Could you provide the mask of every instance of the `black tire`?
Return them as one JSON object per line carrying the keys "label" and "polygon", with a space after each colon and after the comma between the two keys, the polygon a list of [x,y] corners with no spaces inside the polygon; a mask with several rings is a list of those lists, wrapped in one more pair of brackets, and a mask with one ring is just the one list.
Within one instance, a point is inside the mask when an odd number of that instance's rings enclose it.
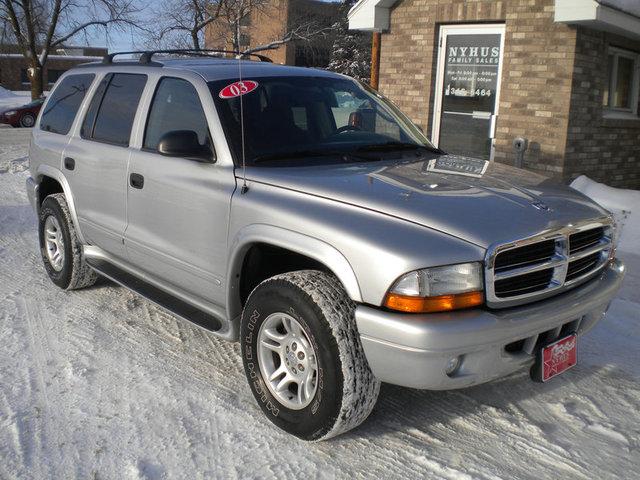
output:
{"label": "black tire", "polygon": [[30,113],[25,113],[20,119],[20,126],[24,128],[32,128],[35,124],[35,122],[36,118],[34,114]]}
{"label": "black tire", "polygon": [[[381,384],[373,375],[364,354],[354,319],[355,306],[336,277],[319,271],[305,270],[278,275],[266,280],[256,287],[249,297],[242,314],[241,325],[241,349],[245,372],[253,394],[264,413],[279,428],[304,440],[324,440],[338,435],[358,426],[368,417],[376,402]],[[258,356],[258,333],[262,324],[269,315],[278,312],[285,312],[293,317],[303,328],[316,352],[318,364],[317,390],[312,402],[303,409],[295,410],[286,407],[270,392],[260,371]]]}
{"label": "black tire", "polygon": [[[65,290],[79,289],[93,285],[97,279],[97,274],[88,265],[84,259],[82,252],[82,246],[78,239],[64,194],[54,194],[46,197],[41,206],[39,218],[39,237],[41,254],[46,271],[53,283]],[[46,252],[44,227],[48,216],[54,216],[60,225],[64,246],[64,253],[61,271],[57,271],[51,264]]]}

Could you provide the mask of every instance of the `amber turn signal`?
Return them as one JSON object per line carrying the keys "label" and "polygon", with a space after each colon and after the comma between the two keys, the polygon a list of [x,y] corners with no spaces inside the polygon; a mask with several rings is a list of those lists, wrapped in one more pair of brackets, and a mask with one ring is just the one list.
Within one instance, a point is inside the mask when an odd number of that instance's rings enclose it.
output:
{"label": "amber turn signal", "polygon": [[393,293],[388,293],[385,299],[384,306],[390,309],[404,312],[415,313],[427,313],[442,312],[474,307],[482,305],[484,301],[483,291],[475,291],[458,294],[429,297],[421,297],[401,295]]}

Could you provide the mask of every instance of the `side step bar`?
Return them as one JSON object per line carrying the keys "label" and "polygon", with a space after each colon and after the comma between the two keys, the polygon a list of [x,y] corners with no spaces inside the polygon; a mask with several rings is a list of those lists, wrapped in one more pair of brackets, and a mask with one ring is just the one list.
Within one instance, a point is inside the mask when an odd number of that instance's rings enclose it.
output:
{"label": "side step bar", "polygon": [[222,325],[219,319],[208,313],[174,296],[127,272],[105,260],[94,258],[87,258],[86,260],[90,267],[103,276],[123,286],[140,295],[164,309],[177,316],[210,331],[216,332],[220,330]]}

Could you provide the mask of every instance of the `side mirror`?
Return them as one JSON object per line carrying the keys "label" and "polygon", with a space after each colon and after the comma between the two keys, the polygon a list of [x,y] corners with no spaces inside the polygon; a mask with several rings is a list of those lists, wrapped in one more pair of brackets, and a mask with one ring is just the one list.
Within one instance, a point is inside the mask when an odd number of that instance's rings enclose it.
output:
{"label": "side mirror", "polygon": [[213,152],[210,147],[201,145],[199,142],[197,132],[190,130],[175,130],[166,133],[161,138],[158,145],[158,152],[163,155],[167,156],[182,157],[204,162],[209,162],[213,163],[215,160]]}

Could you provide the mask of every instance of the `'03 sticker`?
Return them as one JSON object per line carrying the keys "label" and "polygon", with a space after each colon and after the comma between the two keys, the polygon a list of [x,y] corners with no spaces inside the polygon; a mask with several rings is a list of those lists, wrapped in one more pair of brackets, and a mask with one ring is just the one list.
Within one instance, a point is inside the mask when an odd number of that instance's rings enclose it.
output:
{"label": "'03 sticker", "polygon": [[226,99],[238,97],[246,94],[251,92],[257,88],[259,84],[255,81],[249,80],[243,80],[232,83],[224,87],[219,93],[219,97],[222,99]]}

